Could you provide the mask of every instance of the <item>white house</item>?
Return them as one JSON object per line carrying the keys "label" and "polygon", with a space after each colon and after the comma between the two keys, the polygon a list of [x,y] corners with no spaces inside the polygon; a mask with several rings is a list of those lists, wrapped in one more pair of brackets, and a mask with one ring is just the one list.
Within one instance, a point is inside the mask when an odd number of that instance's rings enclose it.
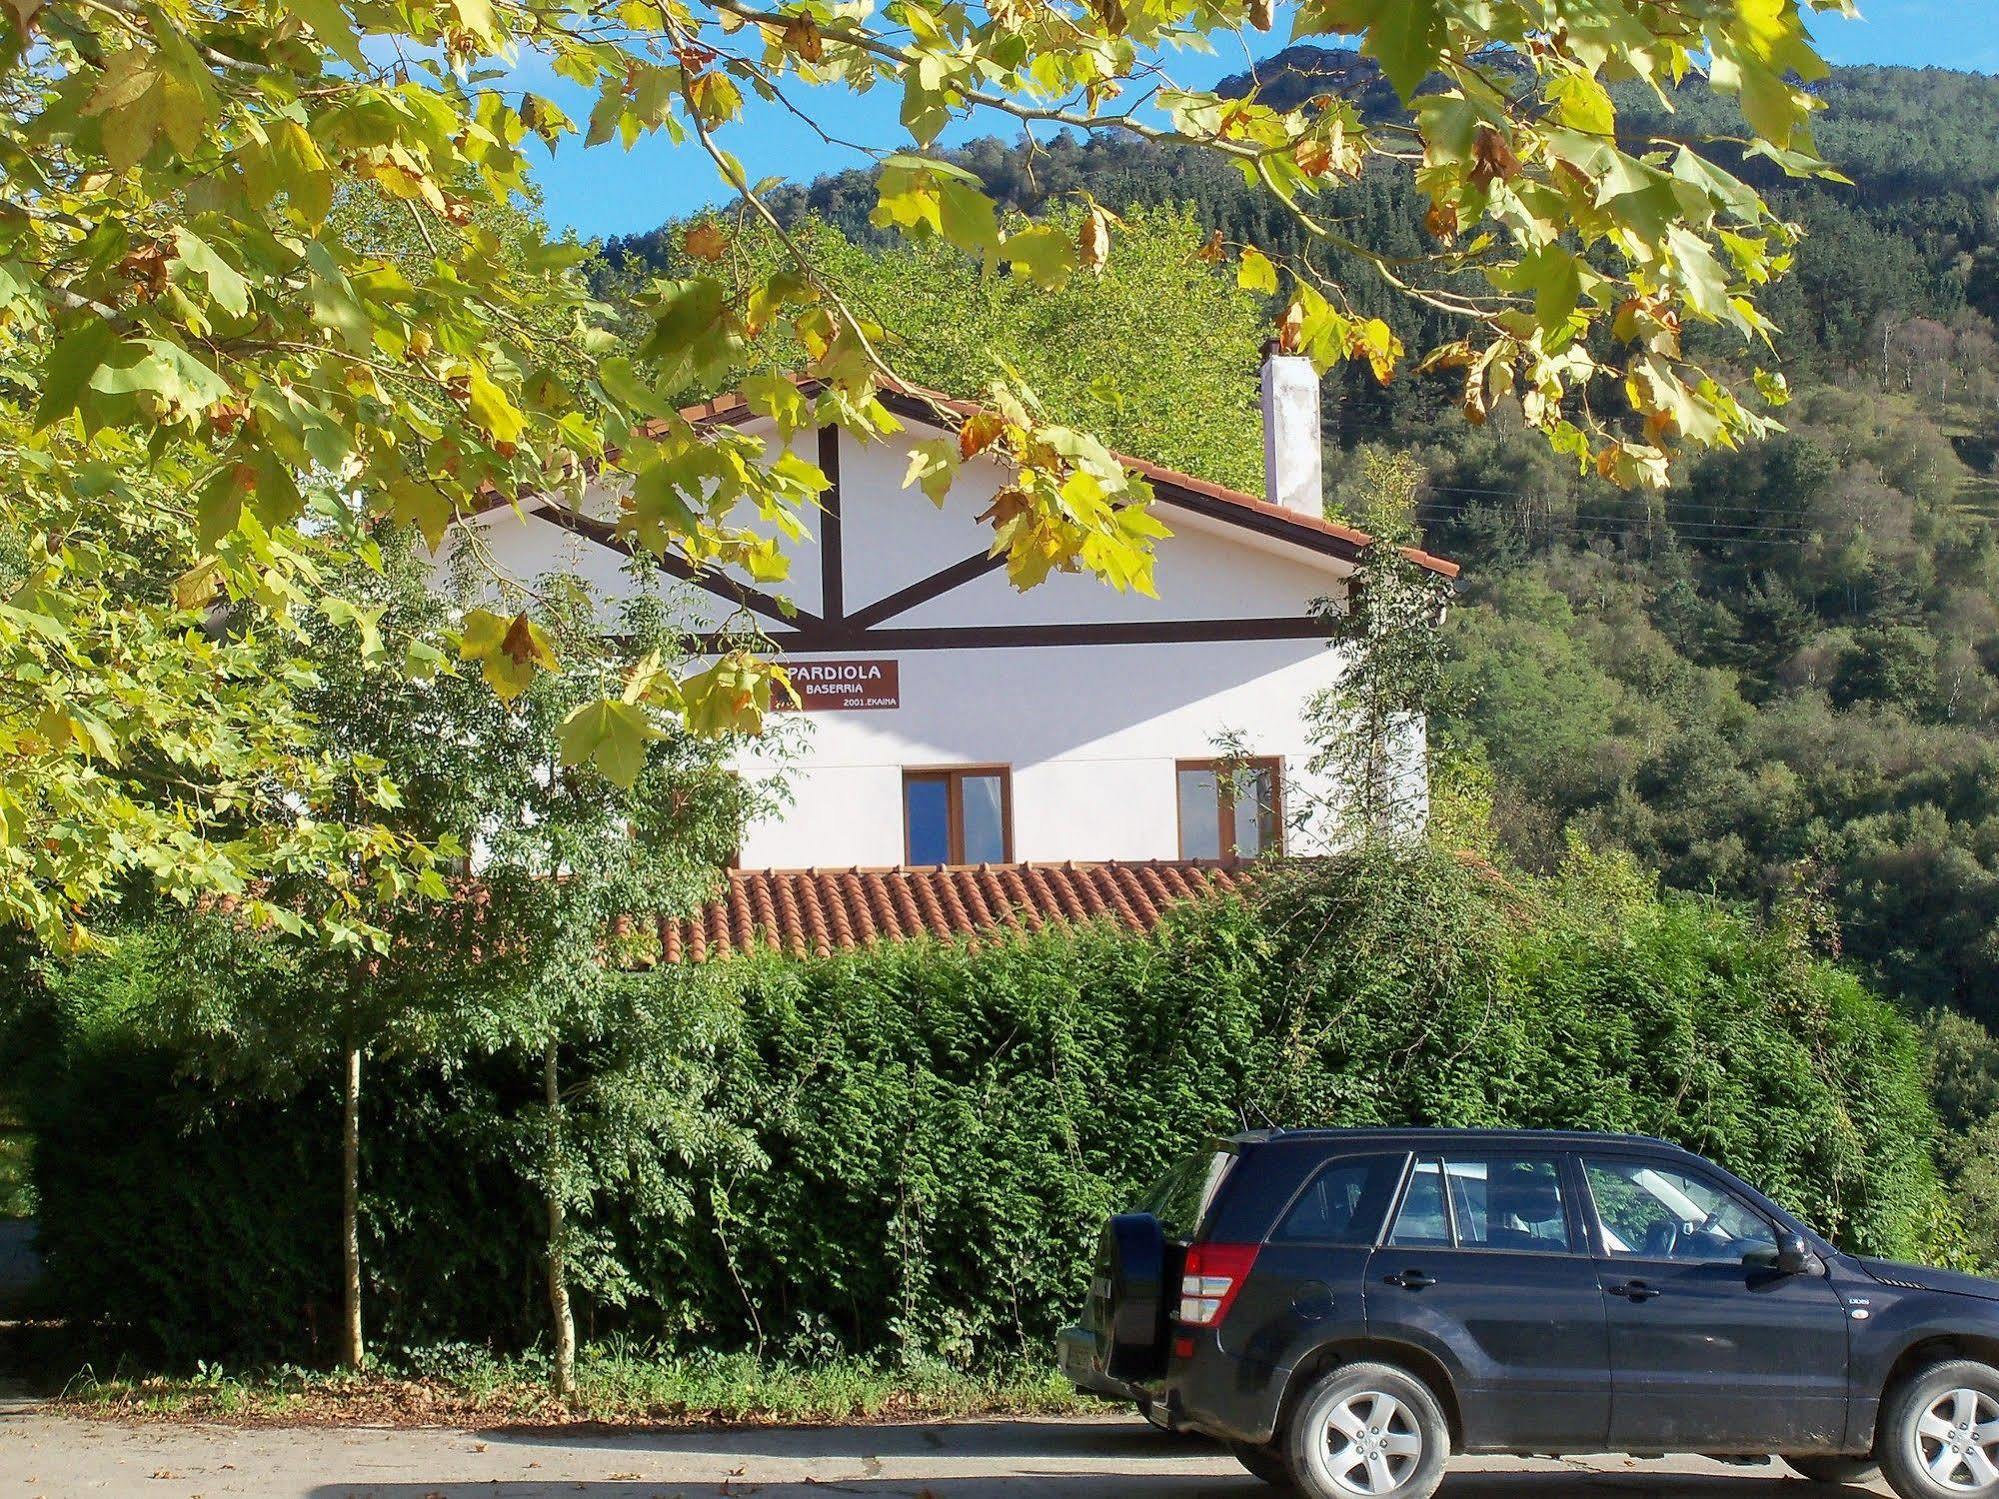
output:
{"label": "white house", "polygon": [[[696,632],[742,626],[745,612],[780,647],[805,706],[782,761],[750,754],[745,772],[784,771],[792,793],[786,811],[748,832],[739,860],[745,870],[883,870],[987,865],[1225,863],[1284,848],[1309,853],[1338,835],[1298,810],[1317,804],[1304,706],[1345,668],[1312,604],[1341,595],[1369,538],[1322,515],[1318,382],[1306,360],[1273,354],[1262,371],[1269,500],[1126,457],[1153,485],[1156,513],[1174,532],[1157,544],[1156,598],[1119,593],[1087,576],[1059,574],[1025,593],[1010,586],[977,518],[1003,480],[996,464],[968,462],[941,508],[902,484],[911,443],[973,408],[894,394],[882,399],[906,424],[905,433],[869,443],[828,427],[812,455],[832,481],[808,538],[791,548],[786,612],[775,597],[740,578],[694,574],[674,559],[660,565],[688,580]],[[492,559],[516,577],[573,570],[614,598],[635,586],[629,556],[604,521],[614,502],[596,495],[580,514],[554,503],[495,508],[476,520]],[[688,415],[753,431],[764,421],[727,396]],[[1453,577],[1455,564],[1412,551],[1419,564]],[[1222,744],[1235,746],[1231,774],[1216,775]],[[1422,776],[1419,744],[1404,772]]]}

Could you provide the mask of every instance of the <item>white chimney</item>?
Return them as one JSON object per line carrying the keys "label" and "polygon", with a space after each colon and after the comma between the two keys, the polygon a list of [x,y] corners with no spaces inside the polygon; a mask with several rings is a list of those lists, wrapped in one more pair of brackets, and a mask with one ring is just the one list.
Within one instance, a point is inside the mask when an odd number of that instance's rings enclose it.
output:
{"label": "white chimney", "polygon": [[1261,404],[1264,432],[1266,500],[1316,519],[1323,517],[1320,380],[1308,357],[1279,353],[1275,342],[1267,345],[1261,375]]}

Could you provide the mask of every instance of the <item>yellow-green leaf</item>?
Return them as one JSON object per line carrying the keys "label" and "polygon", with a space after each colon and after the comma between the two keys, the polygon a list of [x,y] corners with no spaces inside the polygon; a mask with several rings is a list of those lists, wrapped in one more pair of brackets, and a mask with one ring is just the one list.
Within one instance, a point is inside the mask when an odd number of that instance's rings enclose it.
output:
{"label": "yellow-green leaf", "polygon": [[1061,290],[1068,282],[1078,263],[1077,246],[1070,236],[1052,225],[1037,225],[1007,236],[1001,253],[1013,270],[1026,275],[1038,285],[1050,290]]}
{"label": "yellow-green leaf", "polygon": [[572,766],[590,765],[619,787],[630,788],[644,768],[648,744],[661,735],[641,706],[618,699],[601,699],[583,705],[572,711],[560,726],[558,734],[563,763]]}
{"label": "yellow-green leaf", "polygon": [[1579,71],[1561,73],[1549,83],[1547,92],[1562,123],[1575,130],[1606,137],[1615,133],[1615,108],[1610,96],[1593,75]]}
{"label": "yellow-green leaf", "polygon": [[43,372],[42,388],[35,412],[36,427],[44,427],[76,410],[94,375],[119,340],[111,321],[92,315],[61,338],[50,355]]}
{"label": "yellow-green leaf", "polygon": [[543,631],[524,613],[508,618],[481,607],[467,611],[460,633],[460,659],[479,662],[485,680],[504,701],[511,701],[532,685],[538,670],[555,670],[559,664]]}
{"label": "yellow-green leaf", "polygon": [[206,282],[210,297],[227,312],[241,317],[248,309],[249,285],[242,275],[201,238],[185,226],[175,228],[176,258],[192,273]]}
{"label": "yellow-green leaf", "polygon": [[490,435],[496,443],[507,444],[517,442],[525,428],[525,418],[500,385],[493,381],[481,365],[467,364],[459,368],[466,381],[467,411],[473,421]]}
{"label": "yellow-green leaf", "polygon": [[1242,252],[1237,271],[1237,284],[1242,289],[1267,295],[1275,295],[1279,288],[1276,268],[1264,254],[1253,246],[1245,246]]}

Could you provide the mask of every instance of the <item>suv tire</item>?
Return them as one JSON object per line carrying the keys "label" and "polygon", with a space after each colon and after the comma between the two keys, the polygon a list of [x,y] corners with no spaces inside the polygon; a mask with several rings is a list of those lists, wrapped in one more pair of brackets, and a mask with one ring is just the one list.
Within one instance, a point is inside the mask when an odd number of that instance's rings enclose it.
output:
{"label": "suv tire", "polygon": [[1242,1442],[1230,1442],[1229,1450],[1245,1469],[1255,1477],[1287,1494],[1300,1493],[1295,1479],[1286,1464],[1281,1448],[1277,1445]]}
{"label": "suv tire", "polygon": [[1877,1435],[1876,1455],[1894,1491],[1904,1499],[1999,1499],[1999,1370],[1975,1360],[1952,1360],[1923,1367],[1899,1383],[1887,1396]]}
{"label": "suv tire", "polygon": [[1850,1458],[1831,1456],[1786,1456],[1781,1460],[1802,1477],[1814,1483],[1831,1486],[1864,1486],[1872,1483],[1882,1475],[1879,1464],[1868,1458]]}
{"label": "suv tire", "polygon": [[1382,1363],[1362,1362],[1337,1368],[1306,1390],[1285,1424],[1280,1449],[1299,1491],[1313,1499],[1430,1499],[1443,1478],[1450,1451],[1450,1429],[1435,1395],[1424,1383],[1402,1369]]}

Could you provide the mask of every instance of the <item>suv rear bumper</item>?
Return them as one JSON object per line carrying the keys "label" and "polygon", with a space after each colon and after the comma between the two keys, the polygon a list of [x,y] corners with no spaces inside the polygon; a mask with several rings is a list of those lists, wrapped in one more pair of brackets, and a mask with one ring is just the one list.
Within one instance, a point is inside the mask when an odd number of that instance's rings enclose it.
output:
{"label": "suv rear bumper", "polygon": [[1062,1375],[1083,1392],[1143,1405],[1149,1397],[1137,1387],[1108,1376],[1098,1363],[1097,1338],[1091,1329],[1081,1324],[1062,1329],[1058,1336],[1058,1361]]}
{"label": "suv rear bumper", "polygon": [[[1157,1399],[1172,1426],[1190,1428],[1223,1441],[1261,1444],[1272,1440],[1289,1371],[1234,1352],[1225,1352],[1215,1331],[1193,1332],[1191,1357],[1172,1359]],[[1191,1330],[1175,1326],[1176,1336],[1186,1337]]]}
{"label": "suv rear bumper", "polygon": [[1175,1430],[1192,1429],[1223,1441],[1260,1443],[1271,1440],[1288,1371],[1223,1352],[1213,1331],[1195,1336],[1193,1357],[1173,1360],[1164,1378],[1139,1385],[1107,1375],[1098,1362],[1096,1336],[1086,1325],[1065,1327],[1058,1335],[1058,1359],[1062,1375],[1083,1392],[1132,1403],[1156,1423]]}

